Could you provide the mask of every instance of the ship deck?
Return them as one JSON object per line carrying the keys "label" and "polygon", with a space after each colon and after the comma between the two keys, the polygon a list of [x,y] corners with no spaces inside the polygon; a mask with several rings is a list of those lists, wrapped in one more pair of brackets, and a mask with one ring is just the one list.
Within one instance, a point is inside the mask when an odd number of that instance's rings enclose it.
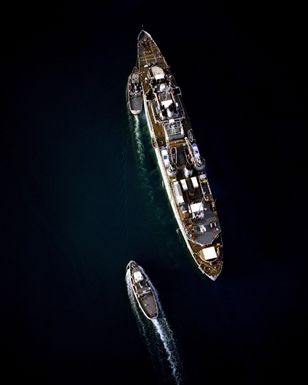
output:
{"label": "ship deck", "polygon": [[139,300],[141,303],[143,309],[147,315],[151,318],[157,316],[157,308],[156,301],[153,294],[148,294],[150,293],[143,295]]}
{"label": "ship deck", "polygon": [[[143,93],[149,97],[150,84],[147,81],[147,73],[149,65],[156,64],[167,71],[169,67],[159,49],[155,43],[151,38],[146,36],[146,33],[142,32],[140,34],[144,33],[144,37],[142,40],[140,35],[139,37],[138,44],[138,63],[139,67],[140,75],[143,85]],[[165,136],[163,125],[156,122],[155,116],[154,112],[152,108],[152,104],[147,101],[148,105],[148,110],[152,124],[153,130],[155,134],[155,138],[159,147],[166,145]]]}
{"label": "ship deck", "polygon": [[141,273],[144,279],[141,281],[132,283],[134,291],[136,298],[146,315],[150,318],[156,317],[158,314],[158,308],[156,298],[148,278],[142,268],[135,263],[130,264],[130,272],[132,277],[134,273],[139,272]]}
{"label": "ship deck", "polygon": [[[187,213],[183,212],[175,204],[173,209],[177,211],[177,215],[180,219],[185,229],[182,233],[189,245],[193,253],[193,257],[201,270],[210,276],[218,276],[222,267],[222,258],[221,249],[222,245],[221,234],[221,230],[216,209],[212,211],[212,204],[214,200],[209,187],[207,180],[203,181],[198,179],[199,189],[190,189],[184,192],[185,198],[185,202],[189,205],[202,200],[204,211],[204,217],[199,219],[197,218],[192,219]],[[179,181],[184,178],[183,169],[186,163],[184,153],[185,140],[174,140],[166,143],[164,123],[162,122],[154,111],[153,92],[149,83],[148,74],[148,70],[150,66],[154,65],[162,68],[174,86],[177,87],[175,80],[170,72],[169,67],[166,61],[155,42],[150,35],[142,30],[138,37],[137,49],[138,53],[138,63],[140,76],[143,87],[145,110],[147,111],[150,128],[154,135],[154,143],[159,147],[173,146],[177,147],[178,160],[177,165],[178,170],[176,176],[171,177],[167,176],[171,190],[171,183],[176,180]],[[217,244],[218,260],[214,263],[210,263],[201,258],[201,250],[205,247],[209,247]],[[191,128],[189,120],[185,111],[181,121],[187,134],[191,133]],[[193,176],[198,177],[198,172],[194,171]],[[185,178],[188,184],[189,178]],[[180,104],[182,103],[181,98],[179,98]],[[156,155],[159,156],[158,149]],[[161,171],[167,174],[165,170]]]}
{"label": "ship deck", "polygon": [[168,68],[168,65],[164,57],[158,47],[154,41],[145,31],[141,31],[138,37],[138,62],[139,70],[148,66],[152,64],[160,64],[164,68]]}
{"label": "ship deck", "polygon": [[141,112],[143,106],[142,95],[134,95],[128,94],[128,98],[129,106],[131,111],[137,113]]}

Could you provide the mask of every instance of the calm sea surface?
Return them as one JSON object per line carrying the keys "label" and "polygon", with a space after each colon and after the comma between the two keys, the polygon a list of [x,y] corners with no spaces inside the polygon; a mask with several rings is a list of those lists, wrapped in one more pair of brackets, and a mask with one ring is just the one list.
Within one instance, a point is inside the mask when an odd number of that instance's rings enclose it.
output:
{"label": "calm sea surface", "polygon": [[[154,18],[147,28],[163,51],[180,86],[200,149],[206,160],[211,187],[216,198],[223,232],[225,264],[222,274],[214,283],[200,273],[185,247],[168,202],[148,135],[144,115],[140,116],[138,123],[127,112],[125,94],[127,77],[135,63],[138,26],[111,31],[99,23],[99,17],[87,18],[85,27],[81,18],[67,25],[62,21],[59,27],[48,24],[41,36],[36,29],[19,38],[15,56],[9,53],[2,72],[7,108],[3,118],[5,156],[2,164],[3,174],[8,180],[3,201],[4,224],[3,228],[4,288],[5,293],[3,335],[6,368],[12,379],[40,384],[174,384],[164,345],[150,332],[146,339],[130,304],[125,281],[125,267],[132,258],[143,266],[159,293],[161,305],[173,336],[174,348],[183,384],[192,385],[232,382],[239,384],[264,384],[294,372],[288,365],[291,352],[304,333],[304,295],[300,239],[301,227],[295,228],[301,214],[293,211],[291,201],[303,197],[295,192],[301,155],[292,149],[295,142],[280,131],[281,126],[289,129],[292,123],[281,118],[284,102],[291,112],[302,107],[290,98],[293,88],[283,89],[280,84],[284,69],[277,69],[258,45],[250,47],[241,34],[216,15],[203,30],[200,17],[196,26],[170,34],[167,25],[156,30]],[[273,99],[272,109],[267,109],[269,93]],[[193,56],[203,49],[204,59]],[[285,159],[287,147],[292,155]],[[224,25],[225,35],[218,29]]]}

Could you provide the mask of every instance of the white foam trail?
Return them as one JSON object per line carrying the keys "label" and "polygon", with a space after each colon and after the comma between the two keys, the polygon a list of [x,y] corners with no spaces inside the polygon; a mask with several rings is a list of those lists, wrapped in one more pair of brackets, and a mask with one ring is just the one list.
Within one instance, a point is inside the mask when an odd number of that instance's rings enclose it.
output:
{"label": "white foam trail", "polygon": [[[158,300],[159,312],[159,317],[148,322],[142,314],[140,317],[140,310],[136,301],[131,287],[129,275],[129,271],[127,271],[126,276],[126,280],[127,290],[131,305],[138,324],[139,329],[144,338],[145,338],[148,349],[152,357],[154,354],[153,347],[154,347],[150,340],[150,336],[149,332],[146,328],[146,325],[153,325],[155,331],[163,345],[165,351],[167,355],[167,360],[171,369],[172,375],[177,385],[182,384],[181,371],[180,369],[181,365],[174,338],[166,317],[163,310],[155,287],[151,284],[152,288],[155,292]],[[156,351],[159,355],[160,350],[158,346],[156,346]],[[157,358],[161,361],[161,356]]]}
{"label": "white foam trail", "polygon": [[174,379],[177,385],[180,385],[182,382],[180,371],[180,362],[172,332],[169,326],[166,318],[164,314],[159,318],[152,320],[153,325],[163,344],[165,350],[167,354],[167,359],[169,363]]}
{"label": "white foam trail", "polygon": [[142,169],[144,169],[144,163],[145,159],[144,148],[141,137],[140,127],[140,123],[139,118],[137,115],[134,115],[134,133],[136,141],[137,147],[137,152],[139,161]]}
{"label": "white foam trail", "polygon": [[[153,195],[151,182],[149,178],[149,170],[147,169],[146,162],[145,150],[140,126],[140,119],[138,115],[133,115],[129,114],[130,118],[130,122],[132,122],[134,136],[137,148],[137,154],[138,162],[141,173],[142,181],[146,189],[150,199],[152,201],[154,200]],[[133,117],[133,121],[131,120]]]}
{"label": "white foam trail", "polygon": [[121,205],[121,214],[123,214],[123,220],[121,221],[121,225],[123,233],[123,240],[124,240],[123,244],[127,244],[129,235],[128,226],[129,221],[128,208],[129,204],[128,199],[129,194],[128,193],[128,174],[127,170],[128,166],[127,152],[127,148],[129,144],[129,136],[127,132],[123,138],[121,155],[121,159],[122,169],[121,176],[122,180],[118,188],[121,194],[120,194],[122,198],[120,203]]}

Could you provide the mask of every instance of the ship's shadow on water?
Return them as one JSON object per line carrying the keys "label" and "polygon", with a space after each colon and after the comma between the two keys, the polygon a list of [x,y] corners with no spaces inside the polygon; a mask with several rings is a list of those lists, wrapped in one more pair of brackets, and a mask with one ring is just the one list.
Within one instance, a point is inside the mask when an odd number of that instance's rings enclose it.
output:
{"label": "ship's shadow on water", "polygon": [[175,340],[173,334],[161,305],[158,294],[154,286],[151,285],[156,294],[158,301],[159,315],[156,319],[150,320],[146,319],[139,308],[134,296],[129,280],[129,272],[126,273],[126,283],[128,295],[133,312],[136,319],[139,331],[143,338],[150,356],[151,361],[158,379],[158,383],[163,384],[172,384],[179,385],[183,384],[183,371],[182,366],[177,349]]}

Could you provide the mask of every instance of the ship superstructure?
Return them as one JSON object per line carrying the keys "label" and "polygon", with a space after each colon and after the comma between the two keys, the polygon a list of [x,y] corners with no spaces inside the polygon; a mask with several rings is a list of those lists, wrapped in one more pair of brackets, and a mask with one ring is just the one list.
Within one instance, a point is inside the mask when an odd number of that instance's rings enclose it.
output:
{"label": "ship superstructure", "polygon": [[221,272],[223,264],[222,257],[222,246],[221,230],[215,202],[206,173],[205,160],[201,155],[189,120],[183,103],[181,90],[178,86],[165,59],[151,35],[142,30],[137,38],[138,68],[143,91],[143,104],[149,130],[160,170],[172,209],[189,251],[193,257],[199,269],[214,281]]}

